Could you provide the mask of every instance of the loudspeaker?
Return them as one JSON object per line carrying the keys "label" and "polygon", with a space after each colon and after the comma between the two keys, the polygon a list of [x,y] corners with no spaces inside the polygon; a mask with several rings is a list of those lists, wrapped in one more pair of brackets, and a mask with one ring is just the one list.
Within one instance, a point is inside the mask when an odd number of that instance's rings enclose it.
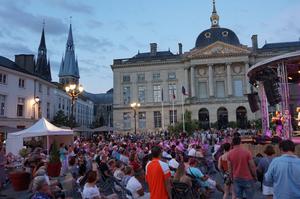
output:
{"label": "loudspeaker", "polygon": [[279,86],[278,82],[274,79],[270,80],[266,80],[263,82],[264,88],[268,102],[269,102],[270,106],[273,106],[281,102],[281,96],[279,92]]}
{"label": "loudspeaker", "polygon": [[258,97],[258,93],[252,93],[247,95],[249,104],[250,106],[250,108],[253,113],[259,110],[259,105],[258,100],[259,102]]}

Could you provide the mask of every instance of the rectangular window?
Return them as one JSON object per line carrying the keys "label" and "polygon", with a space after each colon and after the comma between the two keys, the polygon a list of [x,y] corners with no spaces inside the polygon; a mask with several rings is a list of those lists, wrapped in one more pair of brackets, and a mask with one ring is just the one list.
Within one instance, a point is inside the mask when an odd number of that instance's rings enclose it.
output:
{"label": "rectangular window", "polygon": [[154,111],[154,128],[161,128],[162,127],[161,112],[159,111]]}
{"label": "rectangular window", "polygon": [[61,109],[61,98],[59,98],[58,110],[59,109]]}
{"label": "rectangular window", "polygon": [[171,80],[175,80],[176,78],[176,72],[169,72],[168,75],[168,79]]}
{"label": "rectangular window", "polygon": [[24,115],[24,110],[25,102],[25,98],[18,98],[17,111],[17,116],[19,117],[23,117]]}
{"label": "rectangular window", "polygon": [[177,90],[176,83],[169,83],[168,88],[168,92],[170,101],[175,100],[177,97]]}
{"label": "rectangular window", "polygon": [[138,113],[138,117],[139,121],[138,119],[138,124],[140,129],[145,129],[146,127],[146,112],[140,112]]}
{"label": "rectangular window", "polygon": [[137,77],[137,81],[140,82],[144,82],[145,80],[145,75],[143,72],[142,74],[138,74]]}
{"label": "rectangular window", "polygon": [[6,74],[2,73],[0,73],[0,84],[6,84],[7,77]]}
{"label": "rectangular window", "polygon": [[124,86],[123,89],[123,103],[125,104],[129,104],[131,99],[130,98],[130,87],[128,86]]}
{"label": "rectangular window", "polygon": [[123,123],[124,129],[130,129],[131,127],[131,121],[130,112],[127,112],[123,113]]}
{"label": "rectangular window", "polygon": [[19,78],[19,85],[18,83],[19,87],[20,88],[25,88],[25,80],[21,78]]}
{"label": "rectangular window", "polygon": [[141,103],[145,103],[145,89],[146,91],[145,86],[138,86],[138,101]]}
{"label": "rectangular window", "polygon": [[130,82],[130,75],[123,75],[123,82]]}
{"label": "rectangular window", "polygon": [[64,111],[65,107],[65,99],[63,97],[62,102],[62,108]]}
{"label": "rectangular window", "polygon": [[155,81],[160,80],[160,73],[158,72],[154,72],[153,75],[153,80]]}
{"label": "rectangular window", "polygon": [[174,110],[170,110],[169,113],[169,117],[170,125],[174,124],[173,123],[174,120],[174,123],[177,123],[177,110],[172,111]]}
{"label": "rectangular window", "polygon": [[38,88],[39,88],[39,92],[42,93],[42,84],[40,82]]}
{"label": "rectangular window", "polygon": [[234,96],[238,97],[242,97],[243,95],[243,81],[239,79],[240,80],[235,80],[233,81],[234,91]]}
{"label": "rectangular window", "polygon": [[161,89],[160,85],[154,85],[153,88],[153,92],[154,102],[161,102]]}
{"label": "rectangular window", "polygon": [[207,86],[207,82],[199,82],[198,84],[199,94],[199,98],[202,99],[208,98]]}
{"label": "rectangular window", "polygon": [[5,106],[6,96],[4,95],[0,95],[0,116],[5,116]]}
{"label": "rectangular window", "polygon": [[50,89],[51,88],[47,87],[47,95],[50,95]]}
{"label": "rectangular window", "polygon": [[219,98],[224,98],[225,96],[225,86],[224,81],[217,81],[216,84],[216,97]]}
{"label": "rectangular window", "polygon": [[47,113],[47,119],[50,119],[50,103],[47,103],[47,111],[46,109]]}

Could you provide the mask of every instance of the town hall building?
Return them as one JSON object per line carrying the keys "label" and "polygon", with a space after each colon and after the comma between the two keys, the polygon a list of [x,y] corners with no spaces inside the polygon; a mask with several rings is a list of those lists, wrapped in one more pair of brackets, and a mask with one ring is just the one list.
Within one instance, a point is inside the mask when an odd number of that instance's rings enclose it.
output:
{"label": "town hall building", "polygon": [[[183,111],[191,111],[192,115],[192,119],[198,120],[201,128],[209,128],[212,123],[217,123],[218,128],[226,128],[229,122],[236,122],[239,128],[246,128],[248,121],[260,118],[260,112],[252,113],[246,95],[252,93],[255,88],[249,84],[249,80],[246,74],[249,68],[256,63],[262,60],[285,53],[300,49],[300,41],[276,43],[269,43],[260,48],[258,46],[257,35],[252,35],[252,47],[241,44],[237,35],[230,29],[221,27],[219,23],[220,18],[217,12],[215,2],[213,2],[213,10],[210,18],[211,24],[210,28],[201,32],[196,40],[194,48],[187,52],[182,52],[182,45],[180,42],[178,52],[176,55],[170,51],[159,51],[156,43],[150,43],[150,52],[139,53],[130,58],[120,59],[115,59],[112,65],[114,90],[113,97],[113,115],[114,127],[121,131],[133,131],[134,127],[134,112],[130,105],[132,102],[140,103],[136,116],[138,132],[152,131],[166,129],[170,125],[182,120],[182,115]],[[185,91],[186,96],[181,93]]]}

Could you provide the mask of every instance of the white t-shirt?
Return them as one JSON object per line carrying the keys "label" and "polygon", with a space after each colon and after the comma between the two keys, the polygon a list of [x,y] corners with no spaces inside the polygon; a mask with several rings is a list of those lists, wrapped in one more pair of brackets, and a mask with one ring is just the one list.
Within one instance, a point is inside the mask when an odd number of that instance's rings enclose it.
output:
{"label": "white t-shirt", "polygon": [[177,159],[172,158],[169,162],[169,166],[175,169],[177,169],[179,167],[179,163],[175,160]]}
{"label": "white t-shirt", "polygon": [[91,199],[95,197],[100,197],[100,193],[98,187],[96,185],[92,187],[87,186],[87,184],[85,184],[83,191],[83,198],[86,199]]}
{"label": "white t-shirt", "polygon": [[134,199],[139,199],[140,197],[140,196],[137,191],[141,189],[142,189],[142,185],[133,175],[128,182],[126,188],[127,189],[132,193]]}
{"label": "white t-shirt", "polygon": [[193,157],[197,156],[196,155],[196,150],[193,148],[191,148],[188,153],[188,156]]}

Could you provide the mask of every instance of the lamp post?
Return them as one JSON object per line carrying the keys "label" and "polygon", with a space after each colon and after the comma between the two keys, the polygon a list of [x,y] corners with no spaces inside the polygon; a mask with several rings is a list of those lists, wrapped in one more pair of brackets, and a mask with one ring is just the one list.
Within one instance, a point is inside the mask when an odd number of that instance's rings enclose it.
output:
{"label": "lamp post", "polygon": [[[38,107],[39,105],[40,100],[39,96],[35,96],[34,99],[35,103],[33,104],[34,108],[34,119],[36,119],[36,111],[35,106],[37,103]],[[39,111],[40,113],[39,108],[39,107],[38,108],[38,117],[39,115]]]}
{"label": "lamp post", "polygon": [[135,136],[137,132],[136,129],[137,129],[136,126],[137,120],[136,122],[137,109],[140,107],[140,103],[133,102],[135,103],[131,103],[131,105],[130,105],[134,112],[134,132]]}
{"label": "lamp post", "polygon": [[83,88],[82,85],[71,84],[65,87],[66,94],[67,93],[71,98],[71,108],[70,125],[71,130],[74,126],[74,108],[75,100],[76,102],[78,95],[79,97],[79,94],[83,92]]}

